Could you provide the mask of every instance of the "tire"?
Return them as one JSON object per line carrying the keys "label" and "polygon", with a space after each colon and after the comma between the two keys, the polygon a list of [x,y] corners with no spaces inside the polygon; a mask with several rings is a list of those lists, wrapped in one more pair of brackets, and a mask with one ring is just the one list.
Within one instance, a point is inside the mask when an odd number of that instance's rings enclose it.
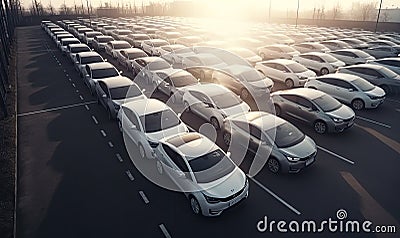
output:
{"label": "tire", "polygon": [[324,75],[329,74],[329,70],[326,68],[322,68],[320,71],[321,75]]}
{"label": "tire", "polygon": [[211,117],[210,120],[211,125],[217,130],[221,129],[220,128],[219,122],[218,121],[215,117]]}
{"label": "tire", "polygon": [[195,215],[201,215],[201,208],[199,203],[195,197],[194,196],[190,196],[189,199],[190,200],[190,204],[192,211]]}
{"label": "tire", "polygon": [[362,110],[364,108],[365,104],[363,101],[364,100],[358,99],[354,99],[351,103],[352,108],[356,110]]}
{"label": "tire", "polygon": [[293,88],[294,87],[294,83],[292,79],[286,79],[285,82],[286,87],[289,88]]}
{"label": "tire", "polygon": [[139,155],[141,159],[145,159],[146,157],[144,147],[143,148],[142,144],[139,143],[138,147],[139,149]]}
{"label": "tire", "polygon": [[244,100],[248,99],[249,95],[249,93],[247,89],[243,88],[241,91],[240,96],[240,98]]}
{"label": "tire", "polygon": [[275,111],[275,115],[278,116],[282,115],[281,114],[281,109],[278,105],[274,104]]}
{"label": "tire", "polygon": [[281,168],[279,161],[276,159],[272,157],[270,158],[269,158],[267,162],[268,170],[273,173],[276,174],[280,172],[280,166]]}
{"label": "tire", "polygon": [[184,109],[189,112],[191,112],[191,109],[187,101],[185,101],[184,104]]}
{"label": "tire", "polygon": [[225,145],[230,146],[231,142],[231,134],[228,132],[224,132],[223,135],[223,140],[225,144]]}
{"label": "tire", "polygon": [[319,134],[325,134],[327,130],[327,126],[325,122],[319,120],[315,122],[314,125],[314,131]]}

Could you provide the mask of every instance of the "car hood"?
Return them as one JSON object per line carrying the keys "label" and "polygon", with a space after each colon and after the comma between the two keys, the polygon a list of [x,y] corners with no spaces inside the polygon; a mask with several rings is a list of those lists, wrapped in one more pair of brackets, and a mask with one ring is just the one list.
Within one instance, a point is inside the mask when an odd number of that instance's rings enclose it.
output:
{"label": "car hood", "polygon": [[366,92],[365,93],[369,95],[377,97],[381,97],[385,96],[385,92],[382,88],[378,87],[373,87],[375,88],[371,90]]}
{"label": "car hood", "polygon": [[315,142],[310,138],[311,137],[305,136],[305,138],[300,142],[292,146],[284,148],[279,148],[283,153],[290,156],[299,158],[303,158],[308,156],[312,154],[316,151],[316,146]]}
{"label": "car hood", "polygon": [[230,173],[230,174],[208,183],[198,183],[199,189],[208,196],[219,198],[226,198],[240,191],[245,185],[246,181],[246,177],[244,173],[237,167]]}
{"label": "car hood", "polygon": [[249,84],[255,88],[258,88],[259,89],[272,87],[274,83],[273,82],[272,80],[268,78],[265,78],[262,80],[252,82],[248,82]]}
{"label": "car hood", "polygon": [[335,110],[330,112],[326,112],[326,114],[333,117],[342,119],[347,120],[345,119],[350,119],[355,116],[355,114],[353,110],[347,106],[346,105],[342,105],[342,106]]}
{"label": "car hood", "polygon": [[164,138],[174,135],[184,132],[188,132],[188,130],[186,126],[182,121],[179,125],[163,130],[157,132],[149,133],[146,134],[148,138],[149,139],[153,141],[158,141]]}
{"label": "car hood", "polygon": [[248,62],[249,61],[252,65],[254,65],[258,62],[262,61],[262,58],[260,56],[256,55],[254,56],[253,56],[246,58]]}
{"label": "car hood", "polygon": [[240,113],[248,112],[250,108],[247,103],[243,102],[241,104],[233,106],[228,108],[220,109],[226,116],[229,116],[234,115]]}
{"label": "car hood", "polygon": [[314,71],[308,70],[306,71],[301,73],[297,73],[296,75],[306,77],[316,77],[316,73]]}
{"label": "car hood", "polygon": [[330,64],[336,68],[340,67],[344,67],[345,65],[346,64],[342,61],[338,60],[338,61],[331,63]]}
{"label": "car hood", "polygon": [[142,95],[134,97],[126,98],[124,99],[114,100],[112,101],[118,105],[121,105],[125,103],[126,103],[140,99],[145,99],[146,97],[146,96],[142,94]]}

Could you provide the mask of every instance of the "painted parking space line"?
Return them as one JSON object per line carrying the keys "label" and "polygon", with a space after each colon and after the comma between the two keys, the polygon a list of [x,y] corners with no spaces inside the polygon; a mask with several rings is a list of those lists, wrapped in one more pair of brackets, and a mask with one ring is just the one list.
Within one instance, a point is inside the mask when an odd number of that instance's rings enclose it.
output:
{"label": "painted parking space line", "polygon": [[159,227],[164,235],[165,238],[172,238],[165,226],[164,224],[160,224]]}
{"label": "painted parking space line", "polygon": [[79,95],[80,99],[83,100],[84,100],[83,96],[81,95]]}
{"label": "painted parking space line", "polygon": [[362,120],[370,123],[374,124],[390,129],[391,127],[390,125],[380,122],[367,118],[359,116],[356,116],[356,119]]}
{"label": "painted parking space line", "polygon": [[107,136],[104,130],[100,130],[100,132],[104,138],[105,137]]}
{"label": "painted parking space line", "polygon": [[150,202],[147,197],[143,191],[139,191],[139,193],[146,205],[147,204]]}
{"label": "painted parking space line", "polygon": [[134,178],[131,172],[129,171],[131,170],[126,170],[125,172],[129,179],[132,181],[134,180]]}
{"label": "painted parking space line", "polygon": [[89,106],[87,105],[85,105],[86,110],[90,110]]}
{"label": "painted parking space line", "polygon": [[114,146],[112,142],[110,141],[109,140],[108,144],[110,148],[113,148]]}
{"label": "painted parking space line", "polygon": [[66,109],[73,108],[83,106],[87,106],[87,105],[96,103],[96,101],[92,101],[88,102],[72,104],[58,107],[57,107],[40,110],[28,112],[22,113],[17,114],[18,117],[20,117],[32,115],[43,113],[51,112]]}
{"label": "painted parking space line", "polygon": [[272,196],[289,209],[293,212],[298,215],[301,215],[301,212],[295,208],[287,202],[272,191],[266,187],[261,183],[251,176],[247,174],[245,175],[257,185]]}
{"label": "painted parking space line", "polygon": [[93,120],[96,125],[98,124],[98,121],[94,115],[91,116]]}
{"label": "painted parking space line", "polygon": [[119,162],[123,162],[123,160],[120,154],[118,152],[116,155],[116,159],[117,158]]}
{"label": "painted parking space line", "polygon": [[398,103],[400,104],[400,100],[390,99],[392,98],[387,98],[384,100],[388,101]]}
{"label": "painted parking space line", "polygon": [[342,156],[335,153],[325,148],[318,145],[317,144],[317,148],[333,156],[350,164],[354,165],[355,163],[355,162]]}

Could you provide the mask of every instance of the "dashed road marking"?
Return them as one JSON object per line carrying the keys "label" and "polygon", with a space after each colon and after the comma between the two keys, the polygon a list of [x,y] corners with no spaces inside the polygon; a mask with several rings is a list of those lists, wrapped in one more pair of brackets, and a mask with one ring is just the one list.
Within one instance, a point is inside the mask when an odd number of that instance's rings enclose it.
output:
{"label": "dashed road marking", "polygon": [[95,124],[96,124],[97,126],[98,122],[95,116],[93,115],[92,114],[92,118]]}
{"label": "dashed road marking", "polygon": [[19,117],[32,115],[49,112],[65,109],[67,109],[81,106],[85,105],[86,107],[88,104],[92,104],[96,103],[95,101],[91,101],[91,102],[78,103],[74,104],[57,107],[46,109],[29,112],[23,113],[18,114],[17,116]]}
{"label": "dashed road marking", "polygon": [[361,120],[369,122],[389,129],[391,128],[391,126],[377,121],[367,118],[359,116],[356,116],[356,118]]}
{"label": "dashed road marking", "polygon": [[126,170],[125,172],[130,180],[133,181],[134,179],[133,175],[132,174],[129,170]]}
{"label": "dashed road marking", "polygon": [[83,96],[81,95],[79,95],[80,99],[83,100],[84,100]]}
{"label": "dashed road marking", "polygon": [[167,230],[164,224],[160,224],[159,227],[166,238],[171,238],[171,236]]}
{"label": "dashed road marking", "polygon": [[106,137],[107,136],[104,130],[100,130],[101,133],[103,137]]}
{"label": "dashed road marking", "polygon": [[149,201],[144,192],[143,191],[139,191],[140,196],[141,196],[145,203],[146,204],[150,203],[149,202]]}
{"label": "dashed road marking", "polygon": [[72,86],[75,88],[77,86],[73,83],[72,82]]}
{"label": "dashed road marking", "polygon": [[108,144],[110,148],[113,148],[114,146],[112,142],[110,141],[109,140]]}
{"label": "dashed road marking", "polygon": [[123,162],[123,160],[120,154],[118,153],[117,152],[116,156],[119,162]]}
{"label": "dashed road marking", "polygon": [[353,165],[355,164],[355,162],[346,158],[331,151],[323,147],[317,145],[317,148],[327,153],[344,161]]}

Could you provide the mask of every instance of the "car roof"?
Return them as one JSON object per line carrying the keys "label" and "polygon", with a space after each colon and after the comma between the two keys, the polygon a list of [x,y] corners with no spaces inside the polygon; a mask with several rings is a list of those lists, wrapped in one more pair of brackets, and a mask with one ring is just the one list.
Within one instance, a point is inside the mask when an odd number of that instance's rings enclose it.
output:
{"label": "car roof", "polygon": [[106,38],[113,39],[113,37],[112,36],[104,35],[101,35],[97,36],[94,37],[98,38]]}
{"label": "car roof", "polygon": [[230,65],[221,69],[222,71],[226,71],[230,73],[231,74],[235,75],[239,75],[243,73],[243,72],[254,71],[256,70],[252,67],[245,65],[241,65],[235,64],[237,65]]}
{"label": "car roof", "polygon": [[319,52],[306,52],[308,53],[303,53],[299,55],[310,55],[323,57],[329,55],[327,53]]}
{"label": "car roof", "polygon": [[101,56],[100,54],[94,51],[89,51],[85,52],[81,52],[76,54],[78,55],[82,58],[87,57],[97,56]]}
{"label": "car roof", "polygon": [[194,91],[200,92],[207,95],[211,97],[217,95],[229,93],[233,93],[231,91],[224,87],[218,84],[210,83],[205,83],[203,84],[198,84],[186,87],[187,90]]}
{"label": "car roof", "polygon": [[291,89],[280,91],[275,92],[274,94],[283,95],[295,95],[302,96],[311,100],[315,99],[324,95],[325,95],[325,93],[321,91],[313,89],[307,88],[295,88]]}
{"label": "car roof", "polygon": [[263,61],[266,63],[276,63],[286,65],[296,63],[295,61],[286,59],[275,59],[271,60]]}
{"label": "car roof", "polygon": [[77,47],[75,48],[82,47],[86,47],[90,49],[90,47],[83,43],[78,43],[76,44],[69,44],[68,47],[72,48]]}
{"label": "car roof", "polygon": [[159,61],[165,61],[165,60],[159,57],[155,56],[149,56],[147,57],[141,57],[136,59],[136,60],[141,59],[139,60],[144,60],[147,64]]}
{"label": "car roof", "polygon": [[166,110],[167,109],[172,110],[166,104],[156,99],[152,98],[144,98],[146,99],[142,99],[129,102],[128,102],[122,105],[125,107],[131,109],[131,110],[136,112],[139,116],[146,115]]}
{"label": "car roof", "polygon": [[350,82],[356,80],[356,79],[360,79],[360,77],[352,74],[342,73],[336,73],[334,74],[329,74],[317,77],[316,79],[331,78],[339,79]]}
{"label": "car roof", "polygon": [[355,64],[357,65],[352,65],[343,67],[344,69],[355,68],[368,68],[376,70],[379,70],[383,68],[384,66],[373,64]]}
{"label": "car roof", "polygon": [[130,44],[126,41],[122,40],[114,40],[109,42],[112,44],[116,44],[125,43]]}
{"label": "car roof", "polygon": [[140,49],[136,48],[127,48],[129,49],[124,49],[120,51],[124,51],[128,53],[136,53],[143,52],[144,54],[144,51]]}
{"label": "car roof", "polygon": [[381,58],[374,61],[379,62],[383,60],[389,60],[400,61],[400,57],[389,57],[385,58]]}
{"label": "car roof", "polygon": [[231,119],[237,121],[239,121],[251,124],[263,129],[264,131],[269,129],[274,128],[284,123],[286,123],[286,120],[269,113],[260,111],[254,111],[250,112],[247,112],[234,115],[227,118],[227,120]]}
{"label": "car roof", "polygon": [[171,145],[178,151],[187,157],[186,158],[188,161],[202,155],[206,154],[215,150],[219,148],[216,144],[203,135],[199,133],[195,132],[186,132],[188,133],[183,133],[166,138],[164,141]]}
{"label": "car roof", "polygon": [[107,86],[109,88],[115,88],[119,87],[132,85],[134,84],[131,79],[128,78],[124,76],[118,76],[114,77],[111,77],[98,80],[104,82]]}
{"label": "car roof", "polygon": [[63,41],[72,41],[70,42],[75,41],[79,41],[80,43],[79,39],[72,37],[70,38],[64,38],[60,40]]}
{"label": "car roof", "polygon": [[95,63],[87,64],[87,66],[91,68],[93,70],[99,69],[110,68],[114,68],[114,67],[111,63],[107,62],[99,62]]}

